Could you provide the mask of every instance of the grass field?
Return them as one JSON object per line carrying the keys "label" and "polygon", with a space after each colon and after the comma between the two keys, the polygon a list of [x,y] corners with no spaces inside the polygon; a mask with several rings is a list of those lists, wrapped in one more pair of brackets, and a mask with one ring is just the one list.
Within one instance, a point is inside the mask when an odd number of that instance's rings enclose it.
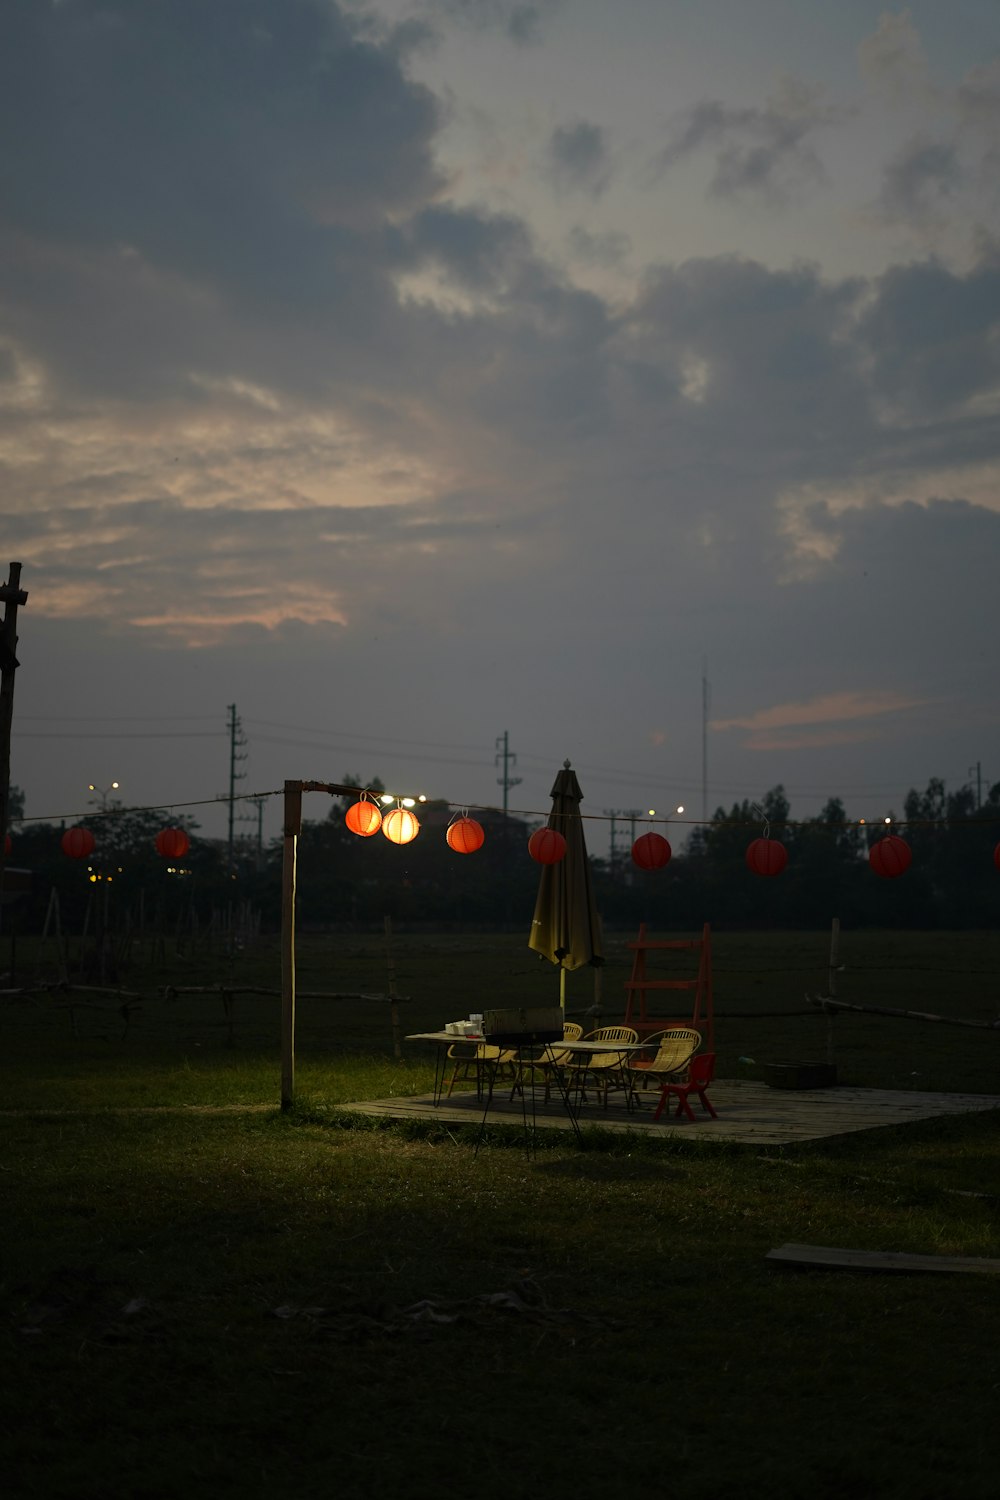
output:
{"label": "grass field", "polygon": [[[265,942],[233,962],[206,956],[130,972],[126,984],[146,997],[126,1029],[115,1007],[67,1011],[57,995],[5,997],[0,1012],[4,1333],[2,1422],[8,1494],[23,1497],[340,1496],[551,1493],[596,1496],[649,1487],[694,1497],[992,1497],[996,1492],[1000,1281],[986,1277],[777,1271],[765,1253],[784,1240],[956,1256],[1000,1256],[1000,1112],[770,1151],[590,1136],[588,1151],[547,1139],[529,1161],[519,1139],[494,1130],[479,1154],[446,1131],[336,1125],[326,1104],[428,1088],[429,1059],[408,1047],[395,1059],[385,1001],[300,1001],[297,1108],[278,1111],[278,1001],[242,996],[228,1018],[217,995],[162,999],[158,984],[278,985],[277,946]],[[874,1016],[791,1015],[827,986],[828,934],[714,935],[718,1045],[724,1075],[749,1077],[765,1062],[834,1056],[851,1083],[998,1093],[998,1032]],[[998,944],[994,935],[843,935],[841,998],[985,1021],[998,1013]],[[437,1025],[485,1004],[550,1002],[558,979],[514,937],[399,937],[393,955],[405,1031]],[[374,993],[387,987],[382,937],[303,938],[297,975],[302,990]],[[616,1019],[630,955],[612,938],[601,987],[605,1015]],[[593,1003],[593,974],[570,975],[569,1009]],[[38,965],[22,946],[21,979]]]}

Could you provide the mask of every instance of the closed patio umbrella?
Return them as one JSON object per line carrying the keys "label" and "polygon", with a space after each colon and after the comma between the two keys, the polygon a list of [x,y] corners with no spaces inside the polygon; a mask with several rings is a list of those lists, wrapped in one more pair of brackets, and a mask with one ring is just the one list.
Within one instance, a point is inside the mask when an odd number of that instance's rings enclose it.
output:
{"label": "closed patio umbrella", "polygon": [[[596,970],[604,963],[602,928],[595,901],[591,868],[588,857],[580,808],[582,793],[576,774],[567,759],[557,776],[551,791],[553,803],[547,826],[562,834],[566,841],[566,855],[560,862],[543,866],[529,939],[529,947],[560,967],[560,1003],[565,1010],[565,976],[567,971],[591,964]],[[599,996],[599,975],[595,973],[595,1002]]]}

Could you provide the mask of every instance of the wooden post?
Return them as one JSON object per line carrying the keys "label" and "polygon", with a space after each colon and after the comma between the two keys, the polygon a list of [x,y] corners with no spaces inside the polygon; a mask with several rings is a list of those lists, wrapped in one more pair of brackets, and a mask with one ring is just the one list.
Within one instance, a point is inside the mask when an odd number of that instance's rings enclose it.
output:
{"label": "wooden post", "polygon": [[281,1106],[284,1111],[291,1107],[294,1095],[295,1048],[295,918],[297,843],[301,832],[303,783],[286,780],[284,786],[281,968],[282,975],[281,1028],[282,1055]]}
{"label": "wooden post", "polygon": [[15,652],[17,641],[16,626],[18,606],[27,602],[27,593],[19,588],[21,563],[10,562],[7,585],[0,586],[0,599],[5,605],[4,618],[0,626],[0,891],[2,891],[6,858],[5,846],[9,823],[10,745],[13,710],[14,682],[15,672],[18,665]]}
{"label": "wooden post", "polygon": [[390,915],[384,915],[384,927],[387,969],[387,995],[389,1000],[391,1028],[395,1058],[402,1058],[400,1016],[396,989],[394,957],[392,945],[392,924]]}
{"label": "wooden post", "polygon": [[[836,996],[836,976],[839,965],[839,947],[840,925],[839,917],[832,918],[830,953],[828,975],[828,995],[833,1000]],[[826,1012],[827,1028],[827,1062],[832,1064],[834,1060],[833,1029],[834,1011],[828,1008]]]}

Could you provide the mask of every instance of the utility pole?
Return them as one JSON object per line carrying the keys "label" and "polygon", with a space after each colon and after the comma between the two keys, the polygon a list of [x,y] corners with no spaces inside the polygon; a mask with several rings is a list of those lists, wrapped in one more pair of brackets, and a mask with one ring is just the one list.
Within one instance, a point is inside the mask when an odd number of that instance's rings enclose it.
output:
{"label": "utility pole", "polygon": [[18,606],[27,603],[27,592],[20,589],[21,562],[10,562],[8,584],[0,586],[0,599],[4,604],[4,618],[0,628],[0,889],[2,889],[6,854],[6,841],[9,819],[10,781],[10,745],[13,711],[14,677],[18,663],[15,652],[17,643],[16,623]]}
{"label": "utility pole", "polygon": [[229,706],[230,762],[228,804],[228,863],[230,874],[234,868],[234,824],[235,790],[236,782],[246,774],[237,770],[238,764],[248,758],[244,752],[246,741],[235,704]]}
{"label": "utility pole", "polygon": [[508,795],[509,789],[521,783],[522,777],[510,775],[510,768],[516,765],[517,756],[509,751],[508,738],[508,732],[504,731],[503,735],[497,738],[495,743],[497,751],[495,758],[495,765],[503,764],[503,774],[496,779],[503,790],[503,814],[506,821],[508,810]]}
{"label": "utility pole", "polygon": [[977,761],[974,767],[969,767],[969,774],[971,778],[974,770],[976,778],[976,807],[977,811],[981,810],[982,801],[981,797],[982,783],[981,762]]}
{"label": "utility pole", "polygon": [[641,809],[603,809],[604,815],[610,819],[610,867],[614,871],[618,855],[616,833],[616,824],[619,819],[629,824],[630,847],[635,841],[635,832],[636,822],[642,815]]}
{"label": "utility pole", "polygon": [[615,809],[603,809],[604,815],[610,819],[609,865],[609,872],[614,872],[616,853],[616,841],[615,837],[616,825],[616,819],[619,812]]}
{"label": "utility pole", "polygon": [[267,799],[263,797],[256,797],[252,799],[256,811],[257,829],[256,842],[256,867],[258,872],[262,871],[264,865],[263,820],[264,809]]}

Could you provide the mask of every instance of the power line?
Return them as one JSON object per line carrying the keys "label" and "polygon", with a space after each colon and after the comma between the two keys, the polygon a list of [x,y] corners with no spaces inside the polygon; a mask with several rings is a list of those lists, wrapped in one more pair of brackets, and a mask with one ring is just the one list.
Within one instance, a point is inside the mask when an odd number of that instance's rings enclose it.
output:
{"label": "power line", "polygon": [[[413,739],[400,739],[389,737],[364,736],[369,739],[377,738],[381,744],[405,746],[416,745],[434,749],[457,749],[480,750],[487,754],[487,745],[478,743],[466,744],[459,744],[454,741],[436,742]],[[265,727],[304,733],[315,736],[338,739],[343,738],[334,731],[329,731],[311,726],[301,726],[262,720],[250,717],[243,720],[249,728],[258,725]]]}
{"label": "power line", "polygon": [[151,723],[204,722],[214,721],[216,715],[187,715],[181,714],[159,715],[138,715],[116,716],[103,714],[80,716],[54,715],[19,715],[19,720],[33,722],[82,723],[98,722],[103,723],[119,723],[130,722]]}
{"label": "power line", "polygon": [[138,732],[133,731],[83,732],[74,732],[70,737],[64,733],[45,731],[17,731],[17,738],[22,739],[50,738],[64,740],[68,738],[76,739],[151,739],[160,740],[170,738],[218,738],[224,731],[196,731],[186,732],[160,731]]}

